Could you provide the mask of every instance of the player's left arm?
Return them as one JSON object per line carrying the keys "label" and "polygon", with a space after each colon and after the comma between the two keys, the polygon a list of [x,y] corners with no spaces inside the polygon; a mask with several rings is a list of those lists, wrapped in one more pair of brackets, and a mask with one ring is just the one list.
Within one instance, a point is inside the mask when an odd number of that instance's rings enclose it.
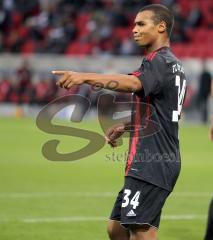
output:
{"label": "player's left arm", "polygon": [[[116,74],[105,74],[91,73],[87,73],[68,71],[52,71],[53,74],[60,76],[59,80],[57,81],[57,85],[58,85],[63,88],[68,89],[75,85],[80,85],[86,83],[92,85],[100,84],[104,88],[116,91],[130,92],[134,92],[138,91],[142,89],[142,84],[140,80],[135,76],[134,75]],[[116,82],[116,90],[113,85],[115,84],[109,84],[113,81]]]}

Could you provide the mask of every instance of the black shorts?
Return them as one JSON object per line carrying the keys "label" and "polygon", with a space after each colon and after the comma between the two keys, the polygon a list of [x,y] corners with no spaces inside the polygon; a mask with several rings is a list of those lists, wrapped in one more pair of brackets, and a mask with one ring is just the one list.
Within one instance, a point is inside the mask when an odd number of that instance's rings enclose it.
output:
{"label": "black shorts", "polygon": [[166,200],[170,193],[170,192],[164,189],[144,181],[135,178],[129,177],[125,177],[125,182],[124,186],[120,192],[119,192],[111,214],[110,219],[118,221],[122,224],[121,225],[127,228],[131,225],[149,225],[158,228],[160,223],[161,212],[164,204]]}

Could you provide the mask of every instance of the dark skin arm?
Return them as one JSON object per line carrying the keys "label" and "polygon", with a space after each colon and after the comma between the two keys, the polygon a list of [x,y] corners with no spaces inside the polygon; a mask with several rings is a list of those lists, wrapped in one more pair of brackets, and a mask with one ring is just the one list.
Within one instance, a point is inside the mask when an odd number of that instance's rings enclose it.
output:
{"label": "dark skin arm", "polygon": [[[140,80],[136,77],[132,75],[116,74],[105,74],[89,73],[85,73],[69,71],[52,71],[53,74],[60,76],[59,80],[57,81],[57,85],[68,90],[69,89],[73,86],[76,85],[80,85],[86,83],[92,85],[100,84],[104,87],[102,88],[111,89],[110,85],[109,83],[113,81],[116,82],[117,88],[112,90],[127,92],[135,92],[141,90],[142,86]],[[105,136],[106,140],[107,143],[113,147],[117,147],[116,140],[126,131],[130,131],[130,123],[122,123],[118,125],[116,125],[108,129]]]}
{"label": "dark skin arm", "polygon": [[52,71],[53,74],[60,76],[59,80],[57,81],[57,85],[63,88],[68,89],[75,85],[80,85],[86,83],[92,85],[101,84],[104,88],[108,89],[112,89],[110,85],[112,81],[116,82],[117,88],[112,90],[127,92],[135,92],[141,90],[142,86],[141,82],[140,81],[137,77],[132,75],[118,74],[103,74],[91,73],[87,73],[68,71]]}

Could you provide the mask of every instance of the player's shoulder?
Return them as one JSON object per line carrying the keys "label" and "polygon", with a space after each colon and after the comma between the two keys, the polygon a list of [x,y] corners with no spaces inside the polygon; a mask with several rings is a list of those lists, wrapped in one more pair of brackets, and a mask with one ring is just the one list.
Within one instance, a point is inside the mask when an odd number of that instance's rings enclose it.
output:
{"label": "player's shoulder", "polygon": [[165,47],[167,48],[162,48],[159,52],[158,50],[158,54],[159,58],[164,59],[165,63],[169,64],[172,63],[178,63],[182,65],[182,63],[180,59],[175,55],[170,47]]}
{"label": "player's shoulder", "polygon": [[175,55],[172,51],[170,47],[163,47],[157,50],[158,51],[153,52],[146,56],[146,60],[153,62],[153,64],[165,64],[167,65],[173,63],[181,63],[181,61]]}

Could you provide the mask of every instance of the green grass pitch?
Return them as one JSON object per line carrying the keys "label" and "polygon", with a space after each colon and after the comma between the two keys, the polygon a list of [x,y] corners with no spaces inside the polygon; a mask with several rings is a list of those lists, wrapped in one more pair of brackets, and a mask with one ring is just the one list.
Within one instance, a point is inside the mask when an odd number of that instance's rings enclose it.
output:
{"label": "green grass pitch", "polygon": [[[33,119],[14,119],[0,118],[0,240],[75,240],[107,240],[106,229],[107,219],[111,211],[117,191],[122,187],[124,170],[124,162],[107,160],[106,154],[111,154],[112,150],[109,146],[105,146],[102,150],[93,155],[76,162],[52,162],[45,159],[41,153],[41,147],[44,142],[56,137],[62,141],[57,151],[64,153],[79,149],[87,143],[87,141],[75,138],[49,135],[38,130]],[[198,240],[203,239],[209,202],[212,196],[213,184],[213,146],[208,137],[208,127],[182,125],[180,134],[182,157],[182,172],[174,191],[167,201],[163,213],[159,234],[159,238],[163,240]],[[82,123],[82,128],[101,132],[99,125],[94,120]],[[120,154],[127,149],[127,139],[123,146],[113,151]]]}

